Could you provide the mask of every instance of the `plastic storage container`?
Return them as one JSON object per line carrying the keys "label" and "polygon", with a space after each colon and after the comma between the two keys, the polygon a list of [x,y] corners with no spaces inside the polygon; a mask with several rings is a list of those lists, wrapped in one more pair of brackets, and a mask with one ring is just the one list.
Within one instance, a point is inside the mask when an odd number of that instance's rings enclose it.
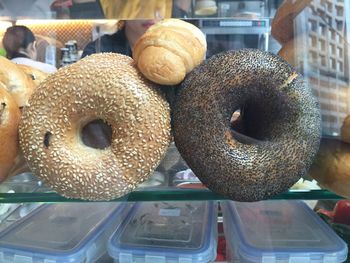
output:
{"label": "plastic storage container", "polygon": [[7,228],[11,225],[13,224],[42,205],[41,203],[31,203],[15,204],[11,204],[7,203],[5,204],[0,204],[0,232]]}
{"label": "plastic storage container", "polygon": [[223,219],[225,236],[227,241],[227,252],[228,262],[253,263],[317,263],[321,262],[333,263],[344,262],[347,257],[347,246],[343,240],[338,237],[328,225],[321,220],[317,214],[301,201],[281,201],[265,201],[250,203],[244,203],[228,201],[223,203]]}
{"label": "plastic storage container", "polygon": [[51,204],[43,205],[35,210],[0,233],[0,263],[67,263],[71,262],[78,263],[82,262],[87,263],[94,262],[106,253],[107,241],[111,234],[125,217],[127,213],[127,205],[122,203],[66,203],[62,204]]}
{"label": "plastic storage container", "polygon": [[127,218],[111,237],[108,243],[108,252],[115,262],[122,263],[139,263],[143,262],[152,263],[189,263],[193,262],[200,263],[214,262],[216,256],[217,232],[217,212],[216,205],[212,202],[139,202],[131,210]]}

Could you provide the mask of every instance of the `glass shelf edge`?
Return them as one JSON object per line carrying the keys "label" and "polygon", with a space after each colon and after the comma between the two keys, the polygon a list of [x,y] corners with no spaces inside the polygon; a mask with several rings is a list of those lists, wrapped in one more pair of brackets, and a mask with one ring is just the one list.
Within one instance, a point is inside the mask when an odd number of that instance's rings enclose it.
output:
{"label": "glass shelf edge", "polygon": [[[147,201],[189,201],[212,200],[229,200],[208,190],[191,190],[193,189],[180,190],[174,189],[176,190],[145,190],[132,192],[120,198],[115,199],[110,201],[122,201],[126,202]],[[0,203],[18,203],[41,202],[47,203],[64,202],[89,202],[85,200],[66,198],[56,193],[0,193]],[[326,190],[309,190],[307,191],[289,191],[270,198],[272,200],[322,200],[331,199],[335,200],[344,198]]]}

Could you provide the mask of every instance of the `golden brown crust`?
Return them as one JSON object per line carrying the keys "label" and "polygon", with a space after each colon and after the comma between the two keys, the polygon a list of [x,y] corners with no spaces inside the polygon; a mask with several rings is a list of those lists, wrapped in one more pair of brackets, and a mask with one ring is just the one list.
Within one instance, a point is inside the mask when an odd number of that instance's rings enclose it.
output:
{"label": "golden brown crust", "polygon": [[28,82],[33,81],[36,87],[38,87],[40,83],[46,79],[49,75],[49,74],[44,72],[40,70],[27,65],[19,64],[16,65],[27,75],[27,77],[31,80],[28,80]]}
{"label": "golden brown crust", "polygon": [[[185,69],[185,74],[189,72],[205,58],[206,50],[206,42],[204,34],[195,26],[187,22],[176,19],[166,19],[149,28],[143,36],[138,40],[134,46],[133,55],[136,64],[145,77],[159,84],[168,85],[175,85],[181,82],[185,76],[182,69]],[[176,63],[173,61],[175,57]]]}
{"label": "golden brown crust", "polygon": [[[164,85],[172,85],[172,83],[177,83],[181,82],[184,78],[186,74],[186,68],[184,64],[182,59],[176,54],[162,47],[157,47],[151,46],[144,49],[140,56],[140,61],[147,61],[147,63],[138,63],[138,68],[144,75],[148,76],[152,76],[150,80],[160,82]],[[159,51],[160,56],[155,56],[153,55]],[[176,67],[177,74],[172,74]],[[153,67],[149,67],[148,64],[153,64]]]}
{"label": "golden brown crust", "polygon": [[350,146],[348,143],[344,143],[339,140],[322,138],[321,145],[315,161],[311,167],[309,171],[310,176],[314,178],[320,185],[320,186],[329,190],[341,196],[348,198],[350,198]]}
{"label": "golden brown crust", "polygon": [[[178,34],[182,35],[185,39],[182,44],[193,50],[190,52],[193,56],[194,64],[198,65],[205,57],[205,53],[207,48],[207,44],[205,36],[197,27],[192,24],[179,19],[166,19],[156,24],[149,28],[148,32],[161,31],[159,32],[170,30]],[[203,52],[200,51],[203,50]]]}
{"label": "golden brown crust", "polygon": [[[162,49],[168,50],[182,58],[182,63],[186,66],[186,71],[190,68],[194,67],[194,60],[192,54],[192,47],[185,42],[186,38],[181,34],[175,34],[172,30],[168,30],[163,32],[158,30],[150,35],[147,34],[141,37],[139,42],[135,46],[135,61],[138,65],[143,64],[147,67],[152,67],[153,65],[148,62],[148,58],[153,59],[154,61],[154,57],[162,56]],[[159,52],[153,53],[141,60],[140,55],[144,49],[150,47],[162,48]],[[173,70],[176,72],[176,69]]]}
{"label": "golden brown crust", "polygon": [[[131,58],[120,54],[101,53],[89,56],[69,66],[62,68],[47,78],[33,94],[28,106],[24,108],[20,129],[20,144],[25,158],[33,173],[59,193],[67,197],[94,200],[107,200],[119,197],[131,191],[149,177],[163,157],[170,142],[170,110],[167,102],[157,87],[142,76],[136,68]],[[95,120],[103,120],[112,129],[111,144],[102,149],[98,149],[87,146],[83,140],[82,132],[84,125]]]}
{"label": "golden brown crust", "polygon": [[304,8],[310,4],[312,0],[285,0],[279,7],[273,20],[271,26],[271,33],[274,38],[282,45],[293,39],[296,34],[294,30],[294,22],[295,18]]}
{"label": "golden brown crust", "polygon": [[13,165],[18,152],[18,126],[20,118],[20,112],[17,104],[9,92],[3,88],[0,88],[0,136],[1,140],[0,155],[0,183],[7,177],[9,172]]}
{"label": "golden brown crust", "polygon": [[34,82],[30,79],[28,77],[16,64],[9,60],[5,58],[0,56],[0,82],[2,82],[6,88],[14,98],[19,107],[25,106],[35,87]]}

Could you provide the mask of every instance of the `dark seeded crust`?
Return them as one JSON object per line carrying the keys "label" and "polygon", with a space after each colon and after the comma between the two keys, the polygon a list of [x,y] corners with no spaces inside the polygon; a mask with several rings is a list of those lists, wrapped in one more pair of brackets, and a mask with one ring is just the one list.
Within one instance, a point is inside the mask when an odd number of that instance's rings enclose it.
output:
{"label": "dark seeded crust", "polygon": [[[290,65],[277,56],[262,51],[250,49],[222,53],[210,58],[192,71],[186,78],[179,89],[173,113],[173,123],[175,143],[186,162],[203,183],[211,190],[233,200],[242,201],[256,201],[266,199],[285,191],[295,183],[308,169],[318,149],[321,135],[319,107],[310,90]],[[232,131],[230,121],[233,111],[242,108],[243,112],[246,134],[259,140],[237,141]]]}
{"label": "dark seeded crust", "polygon": [[[119,197],[131,191],[144,181],[148,179],[163,157],[170,142],[170,112],[168,103],[156,87],[145,79],[141,75],[134,66],[131,58],[118,54],[105,53],[92,55],[59,70],[44,81],[29,100],[29,104],[24,110],[19,129],[20,135],[20,145],[26,159],[33,173],[43,180],[46,184],[64,196],[71,198],[78,198],[90,200],[107,200]],[[85,124],[96,119],[102,119],[112,127],[112,140],[110,146],[104,149],[97,149],[86,146],[79,135],[82,128]]]}

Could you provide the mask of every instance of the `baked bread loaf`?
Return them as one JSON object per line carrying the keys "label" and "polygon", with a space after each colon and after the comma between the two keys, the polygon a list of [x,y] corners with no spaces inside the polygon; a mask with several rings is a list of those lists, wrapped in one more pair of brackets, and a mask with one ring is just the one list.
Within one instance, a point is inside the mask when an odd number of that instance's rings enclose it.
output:
{"label": "baked bread loaf", "polygon": [[316,160],[309,171],[310,176],[314,178],[321,186],[343,197],[350,198],[350,114],[343,121],[340,132],[340,140],[338,139],[322,138],[320,148]]}
{"label": "baked bread loaf", "polygon": [[39,87],[38,86],[42,81],[46,79],[46,78],[49,74],[44,72],[40,70],[27,65],[19,64],[16,65],[20,68],[20,69],[24,71],[24,72],[30,80],[28,80],[28,82],[33,81],[35,85],[35,87]]}
{"label": "baked bread loaf", "polygon": [[27,103],[29,98],[34,90],[35,86],[34,82],[14,63],[6,58],[0,56],[0,81],[6,88],[14,98],[19,107],[24,107]]}
{"label": "baked bread loaf", "polygon": [[135,44],[133,50],[133,58],[137,66],[144,76],[153,82],[164,85],[174,85],[178,84],[184,79],[185,75],[189,72],[196,66],[200,64],[205,57],[207,46],[204,34],[195,26],[187,22],[177,19],[165,19],[150,27],[140,39]]}
{"label": "baked bread loaf", "polygon": [[18,106],[14,99],[10,94],[4,87],[0,87],[0,136],[1,140],[0,155],[0,182],[6,179],[13,165],[19,149],[18,144],[18,128],[20,117],[20,111]]}
{"label": "baked bread loaf", "polygon": [[272,21],[271,28],[271,35],[282,45],[286,43],[292,39],[296,35],[294,29],[294,19],[304,8],[310,4],[312,0],[285,0],[279,7]]}
{"label": "baked bread loaf", "polygon": [[315,161],[312,165],[309,171],[309,175],[317,181],[322,188],[325,188],[343,197],[350,198],[350,144],[342,142],[341,140],[322,138],[320,148]]}

